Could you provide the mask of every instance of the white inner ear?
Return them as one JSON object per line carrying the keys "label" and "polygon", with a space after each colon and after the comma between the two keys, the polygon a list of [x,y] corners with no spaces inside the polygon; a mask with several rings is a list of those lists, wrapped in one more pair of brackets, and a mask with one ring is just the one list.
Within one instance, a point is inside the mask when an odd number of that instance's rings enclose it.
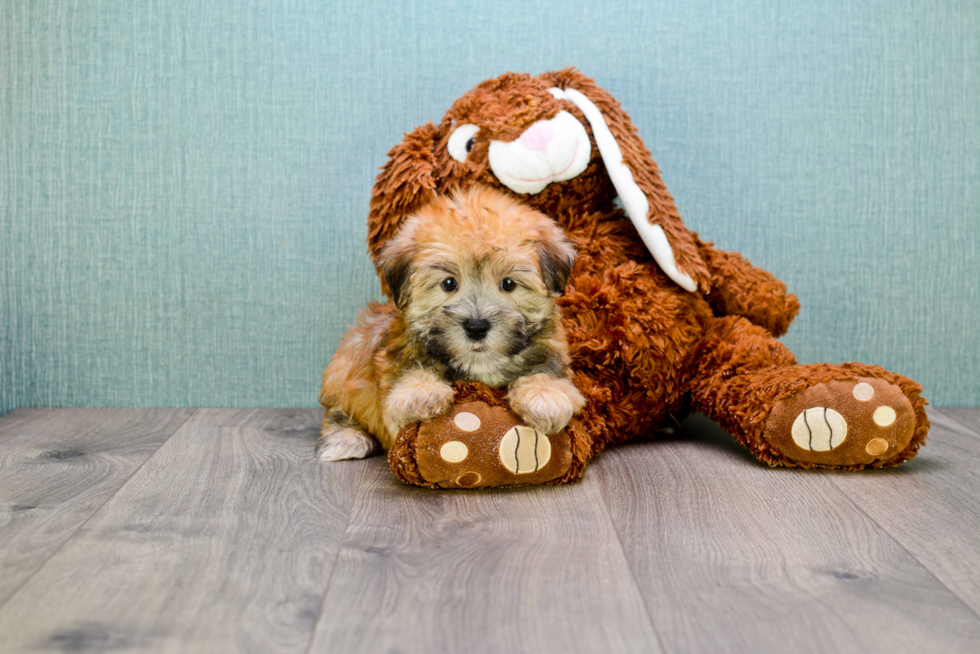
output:
{"label": "white inner ear", "polygon": [[662,227],[650,223],[648,219],[649,207],[648,199],[636,183],[630,170],[623,162],[621,151],[602,114],[596,106],[583,94],[574,89],[550,88],[550,92],[556,99],[565,99],[576,105],[583,113],[591,126],[599,151],[608,173],[629,217],[644,243],[662,270],[675,282],[689,292],[697,291],[697,285],[693,278],[678,269],[673,251]]}

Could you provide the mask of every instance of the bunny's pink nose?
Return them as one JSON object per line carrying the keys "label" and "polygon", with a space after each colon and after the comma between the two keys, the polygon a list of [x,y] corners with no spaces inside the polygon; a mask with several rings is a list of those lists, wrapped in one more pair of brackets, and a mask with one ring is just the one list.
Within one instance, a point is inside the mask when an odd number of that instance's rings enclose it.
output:
{"label": "bunny's pink nose", "polygon": [[531,150],[540,152],[544,152],[547,148],[553,135],[553,128],[549,121],[540,121],[535,123],[530,127],[520,136],[519,141],[523,146]]}

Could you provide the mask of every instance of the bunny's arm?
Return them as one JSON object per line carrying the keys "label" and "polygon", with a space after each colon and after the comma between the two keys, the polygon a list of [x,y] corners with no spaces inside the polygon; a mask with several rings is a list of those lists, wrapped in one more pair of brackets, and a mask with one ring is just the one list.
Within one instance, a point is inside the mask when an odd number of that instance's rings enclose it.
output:
{"label": "bunny's arm", "polygon": [[766,329],[776,336],[784,334],[799,310],[799,303],[795,295],[787,293],[786,285],[770,273],[754,266],[740,254],[716,249],[712,243],[706,243],[698,239],[701,256],[708,268],[711,279],[711,287],[706,297],[717,315],[731,315],[740,316]]}

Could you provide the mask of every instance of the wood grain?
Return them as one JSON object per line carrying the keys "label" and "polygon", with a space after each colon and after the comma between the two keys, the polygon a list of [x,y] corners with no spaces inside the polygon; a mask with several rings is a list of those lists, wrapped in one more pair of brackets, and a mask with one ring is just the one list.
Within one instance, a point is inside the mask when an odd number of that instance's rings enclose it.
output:
{"label": "wood grain", "polygon": [[930,410],[933,432],[919,458],[895,470],[858,473],[810,472],[764,468],[712,424],[698,417],[686,423],[684,437],[633,444],[605,452],[579,485],[497,491],[426,491],[399,484],[382,459],[322,465],[311,456],[320,414],[315,410],[205,410],[180,410],[18,410],[0,420],[0,591],[7,588],[7,603],[0,608],[0,651],[337,651],[549,651],[740,652],[793,651],[972,652],[980,648],[980,500],[980,437],[968,429],[973,413]]}
{"label": "wood grain", "polygon": [[185,409],[19,409],[0,419],[0,606],[54,554],[77,529],[102,506],[193,412]]}
{"label": "wood grain", "polygon": [[930,412],[930,415],[939,414],[952,419],[968,429],[975,437],[980,438],[980,408],[976,407],[953,407],[951,408],[935,409]]}
{"label": "wood grain", "polygon": [[[611,515],[666,652],[784,652],[788,651],[883,652],[973,652],[980,641],[980,618],[860,509],[870,501],[864,493],[844,491],[827,473],[768,468],[760,464],[709,421],[697,417],[685,424],[685,436],[658,442],[632,444],[606,452],[592,470],[601,481]],[[907,490],[893,494],[906,504],[917,501]],[[893,478],[894,487],[907,487],[903,479]],[[909,525],[927,534],[928,527]],[[851,475],[856,480],[870,475]]]}
{"label": "wood grain", "polygon": [[579,485],[491,491],[433,491],[409,488],[399,483],[382,461],[374,460],[362,486],[316,630],[311,652],[535,652],[654,652],[661,651],[603,503],[596,477],[588,475]]}
{"label": "wood grain", "polygon": [[926,446],[914,460],[898,468],[866,475],[834,474],[831,478],[836,487],[850,497],[856,506],[882,526],[894,540],[900,544],[978,614],[980,614],[980,438],[949,417],[944,409],[929,409],[929,417],[932,425]]}
{"label": "wood grain", "polygon": [[132,479],[0,610],[0,638],[5,652],[44,650],[93,651],[217,652],[221,651],[302,652],[308,645],[364,464],[358,461],[326,465],[314,459],[313,450],[320,415],[317,410],[201,410],[169,439]]}

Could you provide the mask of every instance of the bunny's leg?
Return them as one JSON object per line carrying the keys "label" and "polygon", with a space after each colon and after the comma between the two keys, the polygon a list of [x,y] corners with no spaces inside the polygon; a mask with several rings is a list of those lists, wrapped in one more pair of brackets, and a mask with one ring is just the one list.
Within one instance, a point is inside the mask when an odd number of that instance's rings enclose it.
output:
{"label": "bunny's leg", "polygon": [[858,469],[894,466],[914,457],[926,437],[929,427],[920,386],[910,379],[875,366],[856,363],[799,365],[790,351],[764,329],[741,317],[719,318],[709,326],[696,351],[695,373],[690,385],[693,408],[706,414],[761,460],[775,466]]}

